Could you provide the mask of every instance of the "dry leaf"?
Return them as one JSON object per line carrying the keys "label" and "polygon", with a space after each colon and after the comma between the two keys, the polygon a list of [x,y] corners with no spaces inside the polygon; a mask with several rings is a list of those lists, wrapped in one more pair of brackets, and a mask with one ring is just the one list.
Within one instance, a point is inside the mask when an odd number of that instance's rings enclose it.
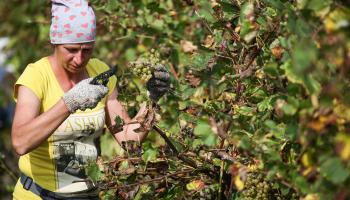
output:
{"label": "dry leaf", "polygon": [[214,43],[214,37],[211,35],[207,35],[207,36],[204,42],[203,46],[207,48],[209,48],[213,47]]}
{"label": "dry leaf", "polygon": [[277,46],[273,48],[272,47],[271,51],[274,57],[278,59],[280,59],[281,58],[284,51],[282,47],[278,46]]}
{"label": "dry leaf", "polygon": [[191,73],[187,73],[185,76],[185,79],[189,82],[191,86],[196,87],[200,85],[201,81],[202,80],[198,77],[197,77]]}
{"label": "dry leaf", "polygon": [[180,44],[182,48],[185,53],[194,53],[192,52],[197,51],[198,47],[196,45],[192,45],[194,44],[190,41],[185,40],[181,40],[180,43]]}
{"label": "dry leaf", "polygon": [[331,114],[329,115],[323,116],[319,116],[317,119],[313,120],[307,124],[309,128],[310,128],[317,132],[322,133],[323,133],[324,130],[326,126],[331,125],[329,124],[334,124],[336,122],[337,118],[335,114]]}

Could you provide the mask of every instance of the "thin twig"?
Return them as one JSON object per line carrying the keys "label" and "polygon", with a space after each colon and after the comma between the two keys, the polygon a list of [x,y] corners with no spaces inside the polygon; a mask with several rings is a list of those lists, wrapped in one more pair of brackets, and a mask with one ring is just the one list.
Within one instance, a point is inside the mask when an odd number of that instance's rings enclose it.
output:
{"label": "thin twig", "polygon": [[218,125],[214,118],[212,117],[210,117],[209,120],[210,124],[216,128],[217,130],[217,132],[218,136],[222,139],[220,140],[224,140],[227,139],[227,135],[226,134],[221,126],[218,126]]}
{"label": "thin twig", "polygon": [[183,155],[185,154],[180,154],[169,138],[166,135],[158,126],[153,126],[153,128],[165,141],[173,151],[175,153],[178,158],[190,166],[194,168],[197,168],[196,162],[191,159],[185,156]]}
{"label": "thin twig", "polygon": [[222,184],[224,171],[224,161],[221,161],[220,167],[220,171],[219,184],[218,195],[218,199],[221,199],[222,188]]}
{"label": "thin twig", "polygon": [[153,128],[165,141],[176,155],[178,156],[179,154],[178,150],[176,148],[170,140],[162,130],[157,126],[153,126]]}
{"label": "thin twig", "polygon": [[167,178],[170,177],[181,174],[188,173],[196,171],[196,169],[187,169],[189,170],[185,170],[177,172],[170,174],[169,174],[156,178],[150,180],[142,181],[136,183],[125,185],[118,186],[118,185],[112,188],[114,188],[114,189],[130,187],[146,184],[151,183],[163,181]]}
{"label": "thin twig", "polygon": [[231,156],[225,152],[223,151],[218,151],[213,153],[215,154],[223,160],[229,161],[233,163],[236,162],[236,159]]}
{"label": "thin twig", "polygon": [[171,72],[176,80],[179,81],[179,77],[175,69],[173,64],[171,63],[169,63],[170,69]]}

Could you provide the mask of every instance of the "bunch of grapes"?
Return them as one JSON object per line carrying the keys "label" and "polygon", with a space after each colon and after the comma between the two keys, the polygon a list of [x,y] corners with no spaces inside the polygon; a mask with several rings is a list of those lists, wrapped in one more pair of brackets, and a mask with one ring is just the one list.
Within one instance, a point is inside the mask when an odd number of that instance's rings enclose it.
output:
{"label": "bunch of grapes", "polygon": [[144,54],[134,62],[130,62],[130,65],[135,76],[136,75],[138,77],[145,83],[152,77],[152,73],[154,66],[160,63],[160,56],[159,52],[158,52],[153,49],[151,49],[151,51]]}
{"label": "bunch of grapes", "polygon": [[151,65],[148,61],[143,59],[140,59],[136,61],[131,63],[130,64],[132,68],[133,74],[140,78],[143,82],[147,82],[152,76]]}
{"label": "bunch of grapes", "polygon": [[295,190],[289,190],[289,192],[282,194],[280,190],[272,186],[274,185],[266,179],[264,174],[260,171],[254,171],[256,172],[251,172],[247,174],[247,177],[245,182],[243,191],[241,191],[239,195],[239,199],[246,200],[281,200],[286,199],[295,200],[299,199],[299,197]]}
{"label": "bunch of grapes", "polygon": [[249,173],[245,182],[244,190],[241,193],[241,199],[248,200],[263,200],[276,199],[280,199],[278,196],[274,197],[275,195],[273,194],[271,184],[266,180],[265,180],[263,175],[256,172],[252,173]]}

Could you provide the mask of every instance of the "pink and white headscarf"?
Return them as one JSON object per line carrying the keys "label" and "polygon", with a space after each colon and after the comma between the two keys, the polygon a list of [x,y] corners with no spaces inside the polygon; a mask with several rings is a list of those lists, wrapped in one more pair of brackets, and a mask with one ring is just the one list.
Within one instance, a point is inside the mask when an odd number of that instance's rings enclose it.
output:
{"label": "pink and white headscarf", "polygon": [[60,44],[79,43],[83,43],[95,41],[96,33],[96,22],[95,15],[92,9],[88,4],[87,0],[52,0],[52,18],[50,30],[50,40],[52,44]]}

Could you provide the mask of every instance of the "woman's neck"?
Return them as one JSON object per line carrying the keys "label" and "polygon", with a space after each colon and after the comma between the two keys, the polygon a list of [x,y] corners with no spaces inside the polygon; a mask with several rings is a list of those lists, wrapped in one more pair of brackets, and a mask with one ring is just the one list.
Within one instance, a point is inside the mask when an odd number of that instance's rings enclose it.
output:
{"label": "woman's neck", "polygon": [[79,72],[75,73],[70,72],[64,68],[55,55],[54,53],[53,55],[49,56],[49,61],[51,65],[52,69],[53,72],[60,85],[65,92],[72,88],[75,85],[80,82],[80,81],[89,77],[87,72],[85,68]]}

